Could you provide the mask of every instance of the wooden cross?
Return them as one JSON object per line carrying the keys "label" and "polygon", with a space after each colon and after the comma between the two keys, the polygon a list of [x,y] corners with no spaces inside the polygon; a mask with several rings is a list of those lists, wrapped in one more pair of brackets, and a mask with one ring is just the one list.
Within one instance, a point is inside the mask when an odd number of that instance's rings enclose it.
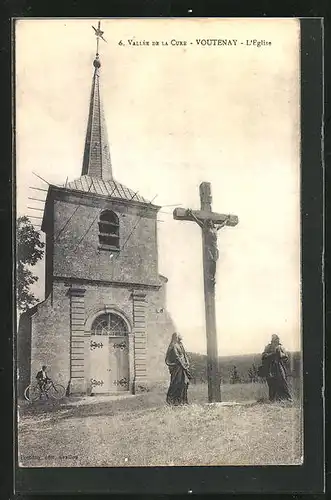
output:
{"label": "wooden cross", "polygon": [[234,215],[226,215],[212,212],[212,206],[211,185],[207,182],[200,183],[200,194],[201,210],[193,210],[180,208],[176,208],[173,212],[173,218],[176,220],[196,222],[202,228],[203,254],[204,292],[205,302],[206,335],[207,339],[207,366],[208,388],[208,396],[209,402],[214,402],[221,401],[220,381],[219,374],[217,341],[215,307],[215,285],[216,265],[219,255],[217,245],[217,231],[225,226],[236,226],[238,223],[238,217]]}

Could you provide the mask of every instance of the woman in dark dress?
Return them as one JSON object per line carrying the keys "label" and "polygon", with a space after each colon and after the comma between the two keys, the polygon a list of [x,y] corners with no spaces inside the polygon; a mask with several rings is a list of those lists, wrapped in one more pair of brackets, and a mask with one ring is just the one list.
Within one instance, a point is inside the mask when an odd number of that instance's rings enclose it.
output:
{"label": "woman in dark dress", "polygon": [[263,373],[266,378],[269,389],[269,397],[270,401],[281,401],[283,400],[292,401],[292,399],[287,380],[287,375],[286,364],[288,360],[288,357],[280,342],[278,335],[272,335],[271,342],[266,346],[262,355],[262,367]]}
{"label": "woman in dark dress", "polygon": [[191,377],[189,370],[189,361],[184,347],[182,343],[182,339],[180,335],[174,332],[166,354],[165,362],[169,369],[171,379],[170,380],[170,385],[167,393],[166,402],[170,405],[177,405],[188,404],[187,392],[188,390],[189,381]]}

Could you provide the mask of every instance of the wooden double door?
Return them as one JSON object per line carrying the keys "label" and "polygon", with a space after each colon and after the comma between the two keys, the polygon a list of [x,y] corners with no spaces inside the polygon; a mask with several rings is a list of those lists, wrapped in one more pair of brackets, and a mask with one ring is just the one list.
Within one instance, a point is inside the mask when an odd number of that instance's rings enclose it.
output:
{"label": "wooden double door", "polygon": [[93,335],[90,339],[90,381],[92,389],[92,394],[102,394],[127,391],[129,388],[129,355],[128,337],[110,337],[103,335]]}
{"label": "wooden double door", "polygon": [[90,340],[90,382],[92,390],[92,394],[100,394],[129,391],[129,348],[128,329],[127,324],[121,316],[111,313],[101,313],[92,324]]}

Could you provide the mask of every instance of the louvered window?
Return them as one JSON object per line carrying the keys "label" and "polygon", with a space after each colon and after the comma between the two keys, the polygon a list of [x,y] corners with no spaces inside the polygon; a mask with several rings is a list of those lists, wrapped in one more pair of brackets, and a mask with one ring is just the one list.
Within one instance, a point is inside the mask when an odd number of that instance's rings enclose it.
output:
{"label": "louvered window", "polygon": [[112,211],[107,210],[100,213],[99,224],[99,242],[100,248],[104,249],[115,250],[119,250],[119,220],[117,215]]}

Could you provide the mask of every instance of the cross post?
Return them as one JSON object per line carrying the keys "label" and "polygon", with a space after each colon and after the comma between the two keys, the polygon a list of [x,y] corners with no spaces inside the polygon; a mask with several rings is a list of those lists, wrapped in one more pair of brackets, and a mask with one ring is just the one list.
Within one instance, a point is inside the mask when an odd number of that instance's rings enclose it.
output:
{"label": "cross post", "polygon": [[176,220],[196,222],[202,228],[203,260],[204,292],[207,348],[207,367],[208,389],[208,398],[209,402],[217,402],[221,401],[220,377],[219,371],[217,339],[215,305],[215,286],[216,264],[218,259],[217,236],[217,231],[225,226],[236,226],[238,223],[238,217],[234,215],[228,215],[212,212],[212,205],[211,185],[207,182],[202,182],[199,188],[201,210],[193,210],[180,208],[176,208],[173,212],[173,218]]}

